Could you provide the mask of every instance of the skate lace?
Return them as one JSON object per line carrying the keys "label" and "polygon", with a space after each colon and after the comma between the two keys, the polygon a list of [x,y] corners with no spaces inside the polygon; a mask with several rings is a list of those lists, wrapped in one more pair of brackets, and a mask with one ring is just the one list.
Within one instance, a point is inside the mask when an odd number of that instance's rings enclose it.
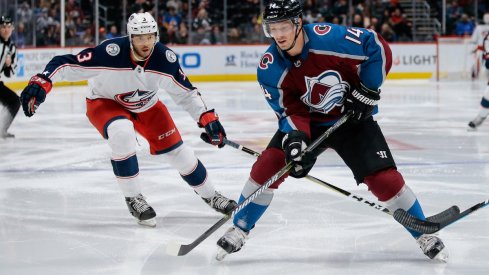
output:
{"label": "skate lace", "polygon": [[225,210],[228,205],[229,205],[230,202],[231,201],[220,194],[216,192],[215,196],[211,198],[211,207],[219,209]]}
{"label": "skate lace", "polygon": [[149,207],[149,206],[142,196],[138,196],[133,198],[130,203],[132,208],[136,210],[138,213],[142,213],[150,208]]}

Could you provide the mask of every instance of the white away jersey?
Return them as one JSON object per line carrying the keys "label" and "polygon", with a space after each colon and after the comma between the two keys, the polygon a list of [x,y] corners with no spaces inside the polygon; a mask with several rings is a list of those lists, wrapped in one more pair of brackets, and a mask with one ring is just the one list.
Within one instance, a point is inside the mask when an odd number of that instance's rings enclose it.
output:
{"label": "white away jersey", "polygon": [[157,92],[162,89],[169,93],[173,100],[187,111],[197,121],[202,113],[208,110],[198,91],[190,82],[181,69],[176,54],[171,50],[159,42],[155,45],[154,51],[141,67],[130,56],[131,52],[129,38],[126,36],[105,41],[93,48],[88,48],[75,55],[64,55],[54,57],[47,65],[43,73],[54,82],[62,80],[73,81],[88,80],[90,90],[89,99],[104,98],[114,100],[130,111],[137,113],[142,112],[150,108],[158,101]]}

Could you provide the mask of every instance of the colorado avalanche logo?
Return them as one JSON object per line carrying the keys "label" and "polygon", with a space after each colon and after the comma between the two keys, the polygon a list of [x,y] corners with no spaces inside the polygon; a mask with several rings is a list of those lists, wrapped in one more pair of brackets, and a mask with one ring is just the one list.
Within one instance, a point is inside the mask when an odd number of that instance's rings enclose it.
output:
{"label": "colorado avalanche logo", "polygon": [[156,92],[157,91],[142,91],[138,90],[115,95],[114,97],[116,101],[122,105],[124,107],[129,110],[134,110],[139,109],[147,104],[155,96]]}
{"label": "colorado avalanche logo", "polygon": [[343,81],[340,74],[336,71],[329,70],[316,77],[305,77],[306,87],[307,90],[305,94],[301,96],[301,100],[310,107],[312,111],[320,112],[326,114],[332,110],[336,106],[341,106],[343,103],[343,97],[345,93],[350,87],[348,83]]}
{"label": "colorado avalanche logo", "polygon": [[313,29],[316,34],[321,35],[325,35],[331,31],[331,26],[327,25],[315,25]]}
{"label": "colorado avalanche logo", "polygon": [[267,52],[262,56],[262,57],[259,64],[259,68],[264,70],[268,68],[268,65],[273,63],[273,55],[271,53]]}

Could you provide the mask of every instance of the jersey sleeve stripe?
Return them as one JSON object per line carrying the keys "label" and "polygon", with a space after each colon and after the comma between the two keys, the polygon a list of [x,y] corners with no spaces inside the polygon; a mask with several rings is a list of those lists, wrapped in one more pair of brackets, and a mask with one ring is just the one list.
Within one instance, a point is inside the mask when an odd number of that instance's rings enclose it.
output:
{"label": "jersey sleeve stripe", "polygon": [[167,74],[164,73],[159,71],[147,70],[147,72],[149,72],[157,74],[162,75],[171,79],[174,83],[175,84],[181,88],[186,91],[190,91],[193,89],[190,89],[184,86],[179,82],[175,79],[173,75]]}
{"label": "jersey sleeve stripe", "polygon": [[386,64],[386,56],[384,46],[382,42],[380,41],[378,36],[376,32],[374,31],[370,31],[373,33],[375,41],[380,48],[381,49],[382,67],[381,65],[382,71],[382,83],[385,81],[387,73],[386,70],[386,66],[387,68],[388,64]]}

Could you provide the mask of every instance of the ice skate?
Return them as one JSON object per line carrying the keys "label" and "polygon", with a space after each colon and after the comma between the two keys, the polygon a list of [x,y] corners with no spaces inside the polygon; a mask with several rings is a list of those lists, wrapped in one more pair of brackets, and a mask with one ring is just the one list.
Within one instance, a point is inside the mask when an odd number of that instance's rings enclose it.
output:
{"label": "ice skate", "polygon": [[469,128],[470,126],[469,130],[475,130],[483,123],[486,118],[486,117],[478,115],[473,119],[473,120],[468,123]]}
{"label": "ice skate", "polygon": [[202,198],[210,207],[217,211],[221,213],[226,214],[232,211],[237,205],[237,203],[233,200],[227,198],[223,196],[223,195],[216,191],[214,195],[210,198]]}
{"label": "ice skate", "polygon": [[152,207],[147,203],[143,195],[141,194],[134,197],[127,197],[125,198],[127,206],[131,214],[137,219],[139,224],[144,226],[155,227],[156,225],[156,214]]}
{"label": "ice skate", "polygon": [[15,136],[15,135],[8,132],[4,132],[6,133],[2,133],[0,136],[1,138],[5,139],[10,138],[14,138]]}
{"label": "ice skate", "polygon": [[424,234],[417,238],[417,242],[420,247],[425,255],[431,259],[440,261],[447,262],[449,256],[448,251],[440,238],[434,235],[428,234]]}
{"label": "ice skate", "polygon": [[227,255],[238,251],[242,248],[246,241],[248,237],[249,232],[246,232],[237,227],[233,226],[217,241],[218,249],[216,257],[216,260],[220,261],[224,259]]}

